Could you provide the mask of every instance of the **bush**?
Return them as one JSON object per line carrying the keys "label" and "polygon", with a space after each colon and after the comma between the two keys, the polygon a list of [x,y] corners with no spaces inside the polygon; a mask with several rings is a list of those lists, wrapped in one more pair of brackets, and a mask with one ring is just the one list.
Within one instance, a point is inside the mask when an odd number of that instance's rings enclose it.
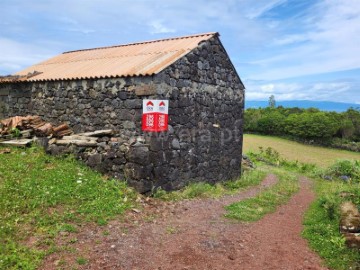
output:
{"label": "bush", "polygon": [[331,147],[342,149],[343,149],[356,152],[360,152],[360,142],[350,141],[345,139],[335,138],[334,138],[331,143]]}
{"label": "bush", "polygon": [[271,165],[279,166],[280,164],[280,155],[278,151],[270,147],[267,147],[265,150],[263,147],[259,147],[259,152],[250,152],[249,155],[251,158],[256,160],[264,162]]}
{"label": "bush", "polygon": [[357,160],[338,160],[331,166],[330,166],[327,172],[328,175],[337,178],[341,178],[341,179],[346,181],[347,180],[356,182],[360,182],[360,162]]}
{"label": "bush", "polygon": [[340,200],[339,196],[332,196],[326,195],[318,199],[319,205],[320,207],[324,209],[328,219],[331,220],[338,219],[340,215],[339,210]]}

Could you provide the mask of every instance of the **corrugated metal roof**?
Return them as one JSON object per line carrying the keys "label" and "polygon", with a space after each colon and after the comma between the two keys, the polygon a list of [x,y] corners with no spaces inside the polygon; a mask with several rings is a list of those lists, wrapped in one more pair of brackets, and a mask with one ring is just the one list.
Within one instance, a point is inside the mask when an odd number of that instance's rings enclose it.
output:
{"label": "corrugated metal roof", "polygon": [[[116,77],[139,76],[153,75],[158,73],[195,48],[202,41],[206,41],[219,33],[213,32],[182,37],[142,42],[123,45],[82,50],[66,52],[50,59],[25,69],[15,74],[21,76],[15,81],[38,81],[61,80]],[[5,78],[0,81],[5,82],[10,81]]]}

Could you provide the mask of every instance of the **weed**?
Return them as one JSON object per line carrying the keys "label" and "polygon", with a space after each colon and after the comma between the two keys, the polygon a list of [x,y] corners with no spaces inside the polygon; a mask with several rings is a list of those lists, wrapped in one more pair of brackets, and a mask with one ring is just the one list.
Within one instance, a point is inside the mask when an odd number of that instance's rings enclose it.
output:
{"label": "weed", "polygon": [[97,224],[100,226],[104,226],[108,224],[106,223],[108,223],[106,219],[102,218],[100,218],[97,220]]}
{"label": "weed", "polygon": [[76,261],[79,265],[83,265],[87,264],[88,260],[82,257],[80,257],[76,259]]}
{"label": "weed", "polygon": [[156,216],[157,215],[155,215],[151,214],[153,215],[148,215],[144,217],[144,221],[147,222],[151,222],[155,220]]}
{"label": "weed", "polygon": [[74,225],[70,224],[63,224],[60,228],[59,232],[60,231],[74,233],[78,232],[77,228]]}
{"label": "weed", "polygon": [[327,194],[322,197],[318,198],[319,205],[325,210],[326,215],[328,219],[333,220],[340,215],[339,213],[339,209],[340,201],[339,197],[334,196],[330,196]]}
{"label": "weed", "polygon": [[178,229],[175,227],[171,226],[167,226],[166,229],[166,233],[169,234],[174,234],[178,232]]}
{"label": "weed", "polygon": [[101,233],[105,236],[111,235],[109,234],[111,233],[107,230],[106,230]]}
{"label": "weed", "polygon": [[327,175],[339,178],[344,181],[351,181],[360,182],[360,161],[356,160],[337,160],[334,164],[329,167],[327,171]]}
{"label": "weed", "polygon": [[10,130],[12,136],[16,138],[18,138],[22,135],[21,134],[19,129],[15,127],[16,128],[12,128],[11,131]]}
{"label": "weed", "polygon": [[79,241],[78,240],[75,236],[74,238],[71,238],[68,242],[68,243],[73,244]]}

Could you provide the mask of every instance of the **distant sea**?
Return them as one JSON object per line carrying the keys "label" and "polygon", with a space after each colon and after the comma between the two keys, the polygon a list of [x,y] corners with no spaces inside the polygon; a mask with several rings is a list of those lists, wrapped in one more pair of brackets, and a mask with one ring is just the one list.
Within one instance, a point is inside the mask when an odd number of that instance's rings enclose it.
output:
{"label": "distant sea", "polygon": [[[314,107],[312,108],[317,108],[324,111],[331,111],[342,112],[352,107],[360,110],[360,104],[344,103],[339,102],[321,101],[298,100],[291,100],[287,101],[276,101],[276,106],[290,107],[309,108]],[[257,108],[261,107],[263,108],[268,106],[268,101],[247,101],[246,99],[245,104],[245,108]]]}

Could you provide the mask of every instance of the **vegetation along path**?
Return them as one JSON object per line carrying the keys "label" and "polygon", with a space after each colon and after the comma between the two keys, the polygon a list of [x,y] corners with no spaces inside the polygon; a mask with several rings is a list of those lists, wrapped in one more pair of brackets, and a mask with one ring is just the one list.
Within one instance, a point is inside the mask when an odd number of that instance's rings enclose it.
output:
{"label": "vegetation along path", "polygon": [[[78,259],[77,269],[254,269],[327,269],[322,267],[320,258],[309,249],[305,240],[301,238],[302,224],[302,219],[304,212],[314,198],[309,181],[305,178],[300,179],[300,191],[293,196],[286,205],[278,207],[276,212],[267,215],[259,221],[252,223],[243,223],[225,218],[224,206],[255,196],[261,191],[273,186],[278,182],[275,175],[270,174],[264,180],[260,186],[252,188],[233,196],[226,196],[220,199],[206,199],[188,200],[172,203],[150,199],[145,203],[142,211],[134,209],[132,215],[122,222],[116,221],[111,222],[105,226],[86,226],[76,234],[77,241],[74,246],[83,260]],[[63,263],[69,267],[69,262],[74,260],[72,252],[63,252],[48,256],[41,269],[59,269]],[[75,235],[64,235],[59,241],[71,241]]]}

